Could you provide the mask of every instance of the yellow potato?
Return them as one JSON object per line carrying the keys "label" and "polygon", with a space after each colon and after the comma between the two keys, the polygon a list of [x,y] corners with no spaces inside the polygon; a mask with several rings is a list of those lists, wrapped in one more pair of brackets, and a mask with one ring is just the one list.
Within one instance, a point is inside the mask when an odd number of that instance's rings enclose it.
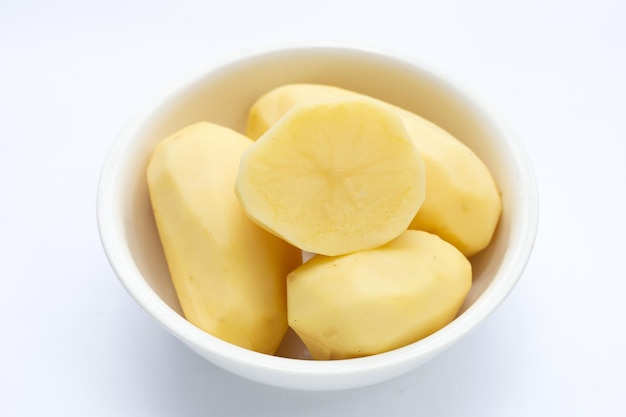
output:
{"label": "yellow potato", "polygon": [[421,339],[444,327],[454,319],[471,286],[472,275],[470,262],[454,246],[427,232],[409,230],[383,247],[336,257],[316,256],[293,271],[287,279],[288,314],[289,324],[304,342],[314,359],[341,359],[365,356],[390,351]]}
{"label": "yellow potato", "polygon": [[196,123],[176,133],[159,144],[152,156],[147,171],[149,189],[156,222],[175,289],[186,317],[193,324],[213,335],[234,344],[259,352],[271,354],[277,349],[287,329],[285,283],[286,274],[301,263],[301,251],[288,244],[257,226],[244,214],[234,193],[234,185],[241,155],[252,142],[244,136],[229,129],[207,123]]}
{"label": "yellow potato", "polygon": [[263,227],[303,250],[324,255],[337,255],[381,246],[405,231],[424,200],[425,192],[424,166],[420,156],[396,112],[388,107],[366,98],[345,99],[295,106],[244,153],[236,183],[236,192],[248,216]]}
{"label": "yellow potato", "polygon": [[[453,244],[467,256],[477,253],[488,245],[496,228],[501,212],[501,201],[498,189],[488,169],[470,149],[441,128],[415,114],[385,103],[397,111],[423,159],[426,171],[426,200],[411,223],[410,228],[428,231],[436,234]],[[248,136],[254,139],[259,137],[280,119],[290,109],[297,104],[341,99],[364,96],[353,92],[335,87],[310,84],[293,84],[277,88],[265,94],[252,107],[249,113],[247,132]]]}

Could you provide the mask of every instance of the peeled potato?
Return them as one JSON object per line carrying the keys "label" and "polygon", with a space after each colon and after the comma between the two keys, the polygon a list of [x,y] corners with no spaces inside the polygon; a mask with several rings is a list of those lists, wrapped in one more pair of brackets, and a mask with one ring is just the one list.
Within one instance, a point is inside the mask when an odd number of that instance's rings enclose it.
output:
{"label": "peeled potato", "polygon": [[201,329],[228,342],[259,352],[273,354],[287,331],[285,278],[289,271],[301,264],[301,251],[295,248],[257,226],[244,214],[234,193],[234,186],[241,155],[252,142],[244,136],[229,129],[208,123],[197,123],[182,130],[161,142],[154,152],[147,168],[147,175],[151,201],[157,226],[174,286],[186,318]]}
{"label": "peeled potato", "polygon": [[425,192],[424,166],[420,156],[396,112],[392,109],[365,97],[296,106],[275,124],[243,154],[236,185],[236,192],[248,216],[263,227],[305,251],[328,255],[337,255],[380,246],[395,238],[406,229],[424,200]]}
{"label": "peeled potato", "polygon": [[[391,105],[383,103],[398,112],[411,138],[419,150],[425,164],[426,176],[426,199],[409,226],[413,229],[424,230],[438,235],[454,245],[468,257],[476,253],[488,246],[496,227],[501,213],[501,201],[498,189],[488,169],[476,155],[466,146],[441,128],[417,115]],[[357,93],[335,87],[311,84],[293,84],[277,88],[265,94],[253,105],[249,113],[247,132],[248,136],[254,139],[259,137],[279,120],[289,110],[296,104],[318,102],[364,96]]]}
{"label": "peeled potato", "polygon": [[291,273],[287,279],[288,312],[289,324],[304,342],[314,359],[341,359],[365,356],[385,352],[407,345],[431,334],[448,324],[455,318],[471,286],[472,275],[470,262],[454,246],[427,232],[408,230],[390,243],[379,248],[333,257],[317,255]]}

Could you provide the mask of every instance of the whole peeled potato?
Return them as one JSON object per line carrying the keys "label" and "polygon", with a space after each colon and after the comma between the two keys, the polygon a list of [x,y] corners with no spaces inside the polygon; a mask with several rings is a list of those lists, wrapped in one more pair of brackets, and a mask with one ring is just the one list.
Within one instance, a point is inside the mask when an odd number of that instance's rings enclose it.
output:
{"label": "whole peeled potato", "polygon": [[[490,172],[483,162],[466,146],[442,128],[417,115],[387,103],[383,103],[396,111],[417,148],[424,162],[426,174],[426,199],[410,224],[411,229],[424,230],[438,235],[458,248],[465,256],[470,256],[482,250],[490,243],[501,213],[501,200],[499,191]],[[254,139],[258,138],[280,119],[293,107],[301,103],[320,102],[364,96],[357,93],[332,86],[313,84],[290,84],[273,89],[262,96],[254,103],[249,112],[247,130],[247,135]]]}
{"label": "whole peeled potato", "polygon": [[271,354],[277,349],[287,329],[285,276],[301,262],[301,251],[262,229],[245,215],[234,193],[234,186],[241,156],[252,142],[243,135],[224,127],[208,123],[197,123],[178,132],[161,142],[155,150],[148,165],[147,174],[150,196],[158,230],[174,286],[185,316],[192,323],[209,333],[233,344],[259,352]]}
{"label": "whole peeled potato", "polygon": [[445,326],[455,318],[471,286],[472,278],[471,265],[465,256],[453,246],[435,235],[421,231],[408,230],[389,243],[379,248],[333,257],[317,255],[290,273],[287,279],[288,313],[289,324],[306,345],[314,359],[341,359],[365,356],[384,352],[407,345],[429,335]]}

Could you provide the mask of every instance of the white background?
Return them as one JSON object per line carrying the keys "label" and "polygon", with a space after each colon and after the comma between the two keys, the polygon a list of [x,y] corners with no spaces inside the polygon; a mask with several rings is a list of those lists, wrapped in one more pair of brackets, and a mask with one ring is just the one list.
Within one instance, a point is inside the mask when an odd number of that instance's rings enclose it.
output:
{"label": "white background", "polygon": [[[624,320],[626,316],[626,197],[626,4],[620,0],[449,1],[258,1],[66,1],[0,0],[0,416],[339,416],[626,416],[626,341]],[[499,310],[473,333],[428,364],[397,379],[368,388],[332,393],[297,392],[262,386],[222,371],[197,356],[159,327],[125,292],[106,261],[97,233],[95,207],[98,178],[106,154],[124,124],[139,107],[184,76],[231,55],[266,46],[308,40],[341,41],[382,48],[424,61],[452,76],[498,109],[524,142],[536,170],[541,200],[540,226],[533,256],[521,281]]]}

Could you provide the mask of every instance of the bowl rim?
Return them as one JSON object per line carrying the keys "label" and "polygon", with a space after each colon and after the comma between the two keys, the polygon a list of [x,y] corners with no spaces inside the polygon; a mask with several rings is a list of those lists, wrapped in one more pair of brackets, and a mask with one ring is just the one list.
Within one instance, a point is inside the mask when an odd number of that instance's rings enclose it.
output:
{"label": "bowl rim", "polygon": [[[434,354],[460,340],[498,308],[518,282],[529,260],[534,244],[538,227],[539,205],[537,185],[530,160],[522,144],[505,124],[500,116],[473,92],[438,69],[402,54],[368,46],[333,42],[308,42],[282,45],[239,52],[218,64],[212,63],[186,77],[144,106],[129,120],[111,147],[105,159],[98,185],[96,209],[98,229],[104,251],[115,274],[134,300],[155,319],[161,326],[195,350],[200,349],[204,355],[209,355],[215,364],[220,365],[236,362],[236,368],[247,367],[270,372],[301,377],[340,376],[352,376],[375,370],[403,367],[410,368],[410,364],[419,358]],[[133,145],[133,138],[147,120],[167,102],[212,73],[247,60],[252,60],[276,53],[295,53],[303,51],[319,53],[356,53],[400,63],[427,73],[467,99],[497,130],[509,149],[516,164],[523,208],[514,212],[518,218],[511,222],[515,245],[507,247],[501,265],[492,282],[468,309],[447,326],[425,338],[395,350],[367,357],[327,361],[316,361],[278,357],[251,351],[228,343],[197,328],[168,306],[150,286],[135,264],[124,238],[122,212],[116,204],[116,186],[124,179],[126,150]],[[272,383],[272,377],[266,377],[265,382]]]}

